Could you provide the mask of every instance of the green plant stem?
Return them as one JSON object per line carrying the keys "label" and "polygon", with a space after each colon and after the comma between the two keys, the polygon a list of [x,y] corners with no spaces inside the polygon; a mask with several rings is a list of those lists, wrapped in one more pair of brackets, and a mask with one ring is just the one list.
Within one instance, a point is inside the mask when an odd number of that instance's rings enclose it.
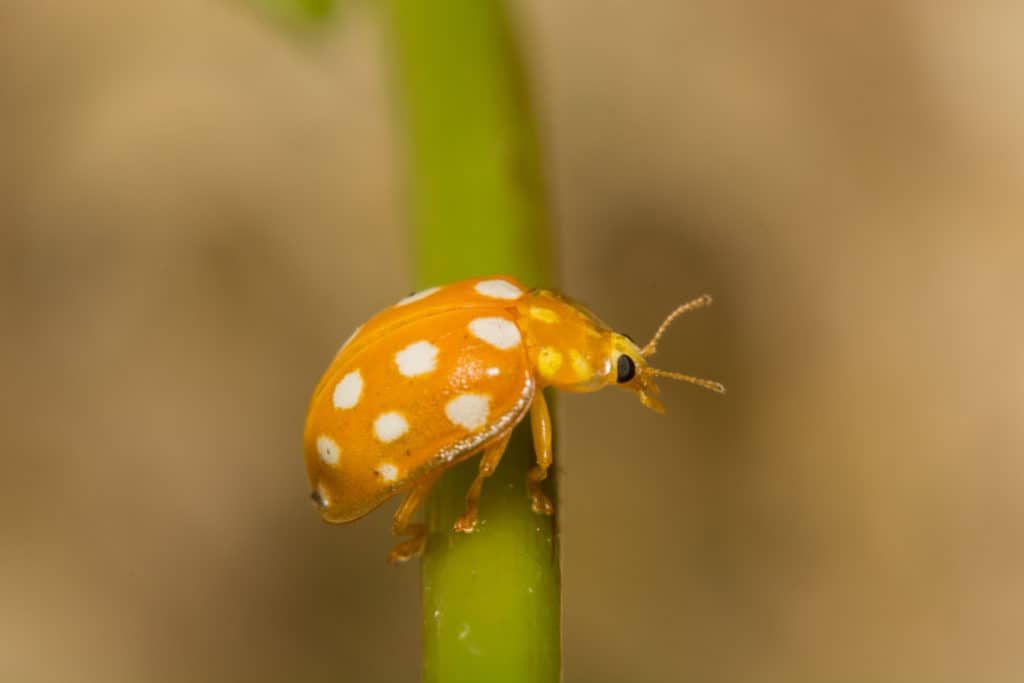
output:
{"label": "green plant stem", "polygon": [[[408,131],[411,210],[417,283],[425,287],[473,276],[502,273],[516,276],[531,286],[548,285],[551,260],[537,141],[519,53],[505,6],[496,0],[389,0],[384,4],[397,72],[398,97]],[[425,682],[556,682],[560,674],[560,570],[554,520],[532,513],[523,478],[534,457],[530,434],[520,425],[495,475],[484,484],[477,532],[470,535],[453,534],[451,527],[464,508],[464,497],[478,465],[477,457],[446,472],[425,506],[430,536],[422,561],[423,609],[423,674]]]}

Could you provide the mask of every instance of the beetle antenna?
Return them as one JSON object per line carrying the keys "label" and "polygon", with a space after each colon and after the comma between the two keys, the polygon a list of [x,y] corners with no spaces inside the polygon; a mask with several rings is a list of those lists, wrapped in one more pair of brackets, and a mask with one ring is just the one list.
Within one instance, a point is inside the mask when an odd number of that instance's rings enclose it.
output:
{"label": "beetle antenna", "polygon": [[714,381],[674,372],[667,371],[654,368],[647,368],[646,373],[652,375],[666,377],[691,383],[720,394],[726,394],[726,388],[721,383]]}
{"label": "beetle antenna", "polygon": [[656,352],[658,342],[665,331],[676,318],[688,312],[710,305],[712,302],[712,298],[709,294],[704,294],[678,307],[669,314],[660,326],[649,343],[643,348],[641,352],[644,357],[648,357],[653,356]]}

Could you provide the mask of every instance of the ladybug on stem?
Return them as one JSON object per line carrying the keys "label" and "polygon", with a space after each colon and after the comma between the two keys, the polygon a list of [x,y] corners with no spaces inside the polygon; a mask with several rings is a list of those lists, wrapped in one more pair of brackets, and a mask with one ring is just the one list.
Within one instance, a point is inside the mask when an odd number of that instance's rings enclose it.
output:
{"label": "ladybug on stem", "polygon": [[417,292],[371,318],[342,346],[312,394],[304,431],[304,453],[314,501],[326,523],[354,522],[399,492],[408,492],[393,518],[393,534],[412,537],[391,550],[389,562],[405,561],[421,552],[426,540],[426,526],[410,521],[415,511],[447,467],[482,452],[479,470],[466,495],[466,508],[453,530],[466,533],[474,531],[482,485],[498,465],[515,426],[529,414],[537,462],[527,473],[527,488],[534,512],[550,516],[554,508],[540,487],[552,462],[551,421],[542,389],[549,386],[572,392],[589,392],[613,385],[634,391],[645,406],[663,413],[654,377],[664,377],[690,382],[722,394],[726,389],[719,383],[650,367],[646,361],[655,353],[660,337],[677,316],[712,303],[706,294],[673,310],[642,349],[627,336],[614,332],[587,309],[551,290],[529,290],[508,275],[466,280]]}

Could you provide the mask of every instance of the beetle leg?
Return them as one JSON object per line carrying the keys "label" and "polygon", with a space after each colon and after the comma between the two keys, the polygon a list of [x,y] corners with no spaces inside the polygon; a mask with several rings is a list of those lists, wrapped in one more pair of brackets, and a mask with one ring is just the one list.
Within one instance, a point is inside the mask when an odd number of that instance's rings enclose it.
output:
{"label": "beetle leg", "polygon": [[413,536],[396,546],[388,555],[388,562],[393,564],[406,561],[420,554],[425,544],[427,536],[427,527],[421,523],[411,523],[411,518],[438,479],[441,473],[437,473],[426,475],[411,488],[407,496],[396,511],[393,518],[392,533],[397,536],[409,535]]}
{"label": "beetle leg", "polygon": [[454,531],[458,532],[467,533],[474,531],[477,519],[478,504],[484,479],[492,475],[499,463],[509,442],[509,437],[505,439],[487,449],[481,457],[478,474],[472,483],[466,496],[466,510],[457,520],[454,526]]}
{"label": "beetle leg", "polygon": [[552,424],[549,411],[542,391],[537,391],[531,408],[530,421],[537,464],[529,469],[526,476],[526,482],[531,501],[532,510],[536,513],[546,515],[552,515],[554,510],[551,502],[541,489],[540,483],[546,479],[548,470],[553,461],[552,450]]}

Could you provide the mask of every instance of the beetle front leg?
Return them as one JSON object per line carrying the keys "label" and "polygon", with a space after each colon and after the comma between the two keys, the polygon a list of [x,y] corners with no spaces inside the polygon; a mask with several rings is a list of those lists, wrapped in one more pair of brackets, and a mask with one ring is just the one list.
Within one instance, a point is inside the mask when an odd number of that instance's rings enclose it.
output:
{"label": "beetle front leg", "polygon": [[531,501],[532,510],[536,513],[546,515],[553,515],[554,508],[551,502],[541,489],[540,485],[547,477],[547,472],[553,461],[552,446],[552,424],[547,404],[542,392],[538,391],[535,396],[531,409],[530,419],[537,464],[529,469],[526,476],[526,482]]}
{"label": "beetle front leg", "polygon": [[409,535],[413,537],[396,546],[388,555],[388,562],[392,564],[406,561],[420,554],[424,548],[427,536],[427,527],[421,523],[411,523],[411,518],[438,479],[441,473],[437,472],[433,474],[428,474],[411,488],[407,496],[396,511],[393,518],[392,533],[397,536]]}
{"label": "beetle front leg", "polygon": [[454,531],[464,533],[474,532],[477,519],[478,505],[484,479],[492,475],[499,463],[509,442],[509,436],[502,441],[487,449],[481,457],[478,474],[472,483],[466,497],[466,510],[458,519],[454,526]]}

